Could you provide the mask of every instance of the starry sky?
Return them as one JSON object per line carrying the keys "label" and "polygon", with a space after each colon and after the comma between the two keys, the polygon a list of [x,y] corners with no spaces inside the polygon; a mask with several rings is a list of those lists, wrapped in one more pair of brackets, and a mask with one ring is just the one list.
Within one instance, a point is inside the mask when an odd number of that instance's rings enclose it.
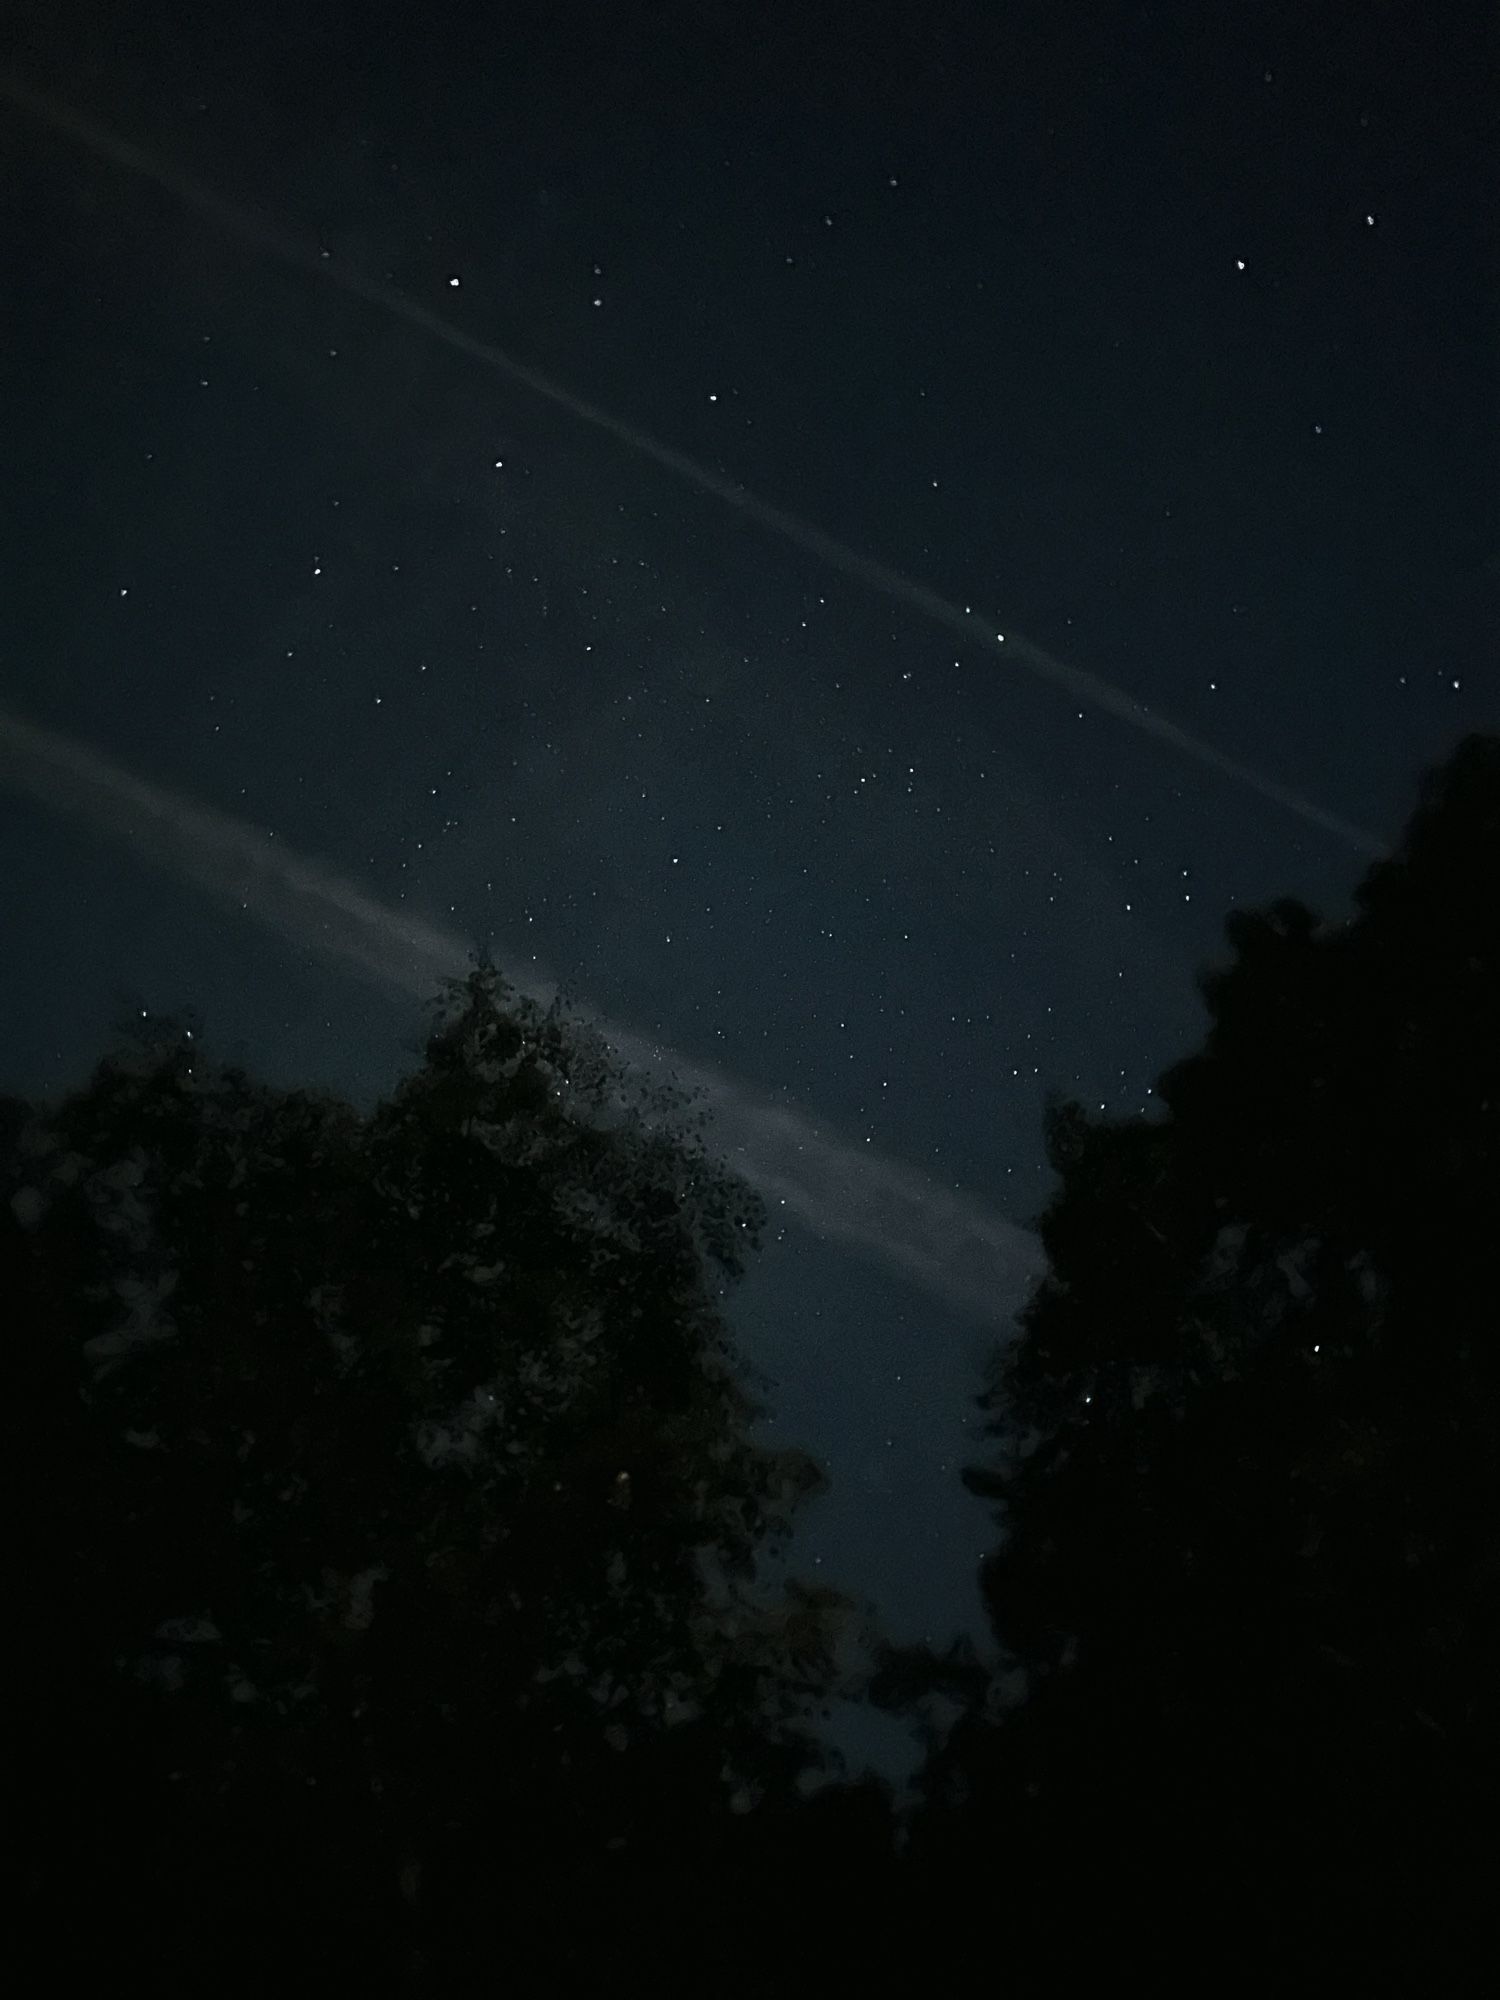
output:
{"label": "starry sky", "polygon": [[[1152,1079],[1202,1034],[1193,971],[1218,955],[1227,908],[1291,893],[1339,916],[1374,844],[1400,831],[1422,770],[1496,715],[1496,61],[1490,9],[1290,0],[1228,10],[1181,4],[450,6],[260,4],[236,11],[18,0],[2,58],[6,592],[0,722],[5,1088],[52,1093],[80,1081],[128,1009],[195,1007],[212,1052],[370,1104],[415,1060],[419,1000],[149,850],[125,805],[73,810],[24,743],[36,729],[181,805],[241,821],[379,905],[562,985],[578,1004],[818,1126],[841,1161],[864,1155],[997,1221],[996,1298],[1018,1297],[1028,1226],[1049,1193],[1040,1116],[1049,1089],[1119,1113],[1150,1112]],[[874,1601],[899,1638],[975,1630],[988,1511],[960,1488],[993,1323],[912,1268],[821,1227],[788,1210],[730,1309],[747,1354],[775,1379],[773,1434],[822,1456],[834,1487],[810,1514],[798,1560]]]}

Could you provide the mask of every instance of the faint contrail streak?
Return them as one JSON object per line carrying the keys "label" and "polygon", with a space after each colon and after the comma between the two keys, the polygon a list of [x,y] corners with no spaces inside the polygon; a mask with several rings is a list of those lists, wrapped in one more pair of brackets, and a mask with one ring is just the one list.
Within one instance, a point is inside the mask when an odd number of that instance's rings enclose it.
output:
{"label": "faint contrail streak", "polygon": [[742,487],[577,396],[494,345],[462,331],[432,311],[341,264],[244,211],[81,114],[14,77],[0,73],[0,95],[56,131],[166,191],[236,235],[286,263],[330,281],[470,357],[674,473],[690,485],[738,510],[743,516],[867,586],[905,604],[958,634],[968,644],[981,646],[1178,751],[1362,853],[1382,856],[1389,845],[1201,740],[1096,675],[1066,663],[1012,630],[999,635],[993,622],[841,544],[810,523],[754,497]]}
{"label": "faint contrail streak", "polygon": [[[463,939],[375,901],[330,869],[288,851],[262,830],[135,777],[96,750],[0,710],[0,783],[120,840],[140,855],[223,900],[245,908],[290,943],[306,946],[398,992],[430,1000],[443,978],[464,975],[469,956]],[[1045,1264],[1037,1239],[974,1201],[823,1131],[803,1112],[752,1092],[722,1073],[584,1014],[626,1064],[701,1092],[713,1116],[713,1147],[765,1197],[774,1215],[780,1206],[821,1234],[841,1241],[901,1274],[937,1300],[987,1322],[1002,1323],[1014,1313]],[[526,996],[546,1005],[554,990],[544,978],[512,976],[498,951],[508,979]]]}

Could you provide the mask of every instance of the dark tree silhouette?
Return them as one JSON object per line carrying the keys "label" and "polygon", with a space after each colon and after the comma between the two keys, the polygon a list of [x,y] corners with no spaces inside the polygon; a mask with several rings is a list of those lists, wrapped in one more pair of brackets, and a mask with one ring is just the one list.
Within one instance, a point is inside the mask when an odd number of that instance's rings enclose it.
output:
{"label": "dark tree silhouette", "polygon": [[893,1660],[883,1698],[896,1706],[942,1684],[966,1694],[968,1714],[928,1763],[907,1872],[959,1927],[973,1912],[1006,1960],[1141,1976],[1155,1963],[1219,1985],[1256,1962],[1287,1977],[1314,1960],[1334,1975],[1429,1975],[1482,1949],[1489,1964],[1497,1864],[1500,1559],[1500,1349],[1493,1260],[1500,1203],[1500,737],[1470,737],[1430,779],[1398,852],[1367,873],[1348,924],[1324,924],[1294,900],[1226,922],[1234,962],[1200,980],[1212,1021],[1204,1048],[1160,1079],[1161,1118],[1094,1119],[1073,1101],[1050,1105],[1046,1140],[1061,1186],[1039,1221],[1050,1266],[984,1396],[995,1458],[966,1481],[997,1504],[1001,1543],[982,1569],[982,1590],[1008,1671],[978,1696],[951,1663]]}
{"label": "dark tree silhouette", "polygon": [[[680,1092],[623,1091],[602,1043],[580,1024],[523,1002],[485,960],[449,989],[420,1067],[368,1118],[328,1096],[278,1092],[210,1064],[181,1023],[149,1023],[78,1092],[51,1109],[6,1101],[0,1219],[19,1514],[23,1888],[52,1963],[262,1991],[267,1980],[350,1974],[408,1990],[467,1991],[513,1977],[567,1991],[621,1962],[663,1990],[758,1991],[790,1944],[773,1905],[795,1893],[776,1855],[797,1815],[853,1829],[861,1854],[879,1867],[885,1800],[865,1786],[804,1803],[828,1768],[809,1731],[820,1706],[857,1687],[862,1613],[836,1593],[791,1582],[774,1596],[758,1580],[820,1476],[809,1457],[752,1443],[753,1399],[716,1304],[759,1242],[760,1200],[706,1157]],[[750,1933],[737,1906],[751,1882],[767,1905]]]}

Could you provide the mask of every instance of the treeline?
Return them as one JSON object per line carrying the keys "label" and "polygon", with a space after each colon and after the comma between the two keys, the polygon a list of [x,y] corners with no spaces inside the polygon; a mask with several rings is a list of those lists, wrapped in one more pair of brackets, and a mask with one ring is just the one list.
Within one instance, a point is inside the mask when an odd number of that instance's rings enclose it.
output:
{"label": "treeline", "polygon": [[[751,1995],[1003,1976],[1352,1976],[1475,1961],[1499,1878],[1495,1709],[1500,1560],[1494,1228],[1500,1202],[1500,737],[1470,737],[1428,782],[1404,837],[1335,926],[1292,901],[1227,920],[1231,961],[1201,979],[1211,1023],[1203,1049],[1160,1079],[1158,1115],[1118,1122],[1053,1102],[1046,1137],[1059,1188],[1039,1222],[1050,1268],[985,1385],[990,1458],[965,1478],[995,1508],[995,1549],[980,1577],[999,1664],[891,1648],[864,1606],[781,1571],[795,1511],[821,1484],[812,1459],[751,1442],[760,1385],[734,1352],[718,1302],[760,1245],[760,1199],[706,1155],[689,1099],[626,1085],[585,1026],[523,1000],[484,958],[444,992],[418,1068],[371,1115],[213,1063],[180,1021],[137,1028],[62,1102],[0,1101],[0,1237],[20,1586],[13,1599],[20,1926],[59,1976],[208,1981],[221,1992],[344,1977],[391,1992],[590,1991],[607,1979],[667,1992]],[[854,1697],[912,1719],[961,1714],[931,1745],[915,1817],[899,1826],[883,1785],[846,1782],[817,1734],[829,1703]]]}

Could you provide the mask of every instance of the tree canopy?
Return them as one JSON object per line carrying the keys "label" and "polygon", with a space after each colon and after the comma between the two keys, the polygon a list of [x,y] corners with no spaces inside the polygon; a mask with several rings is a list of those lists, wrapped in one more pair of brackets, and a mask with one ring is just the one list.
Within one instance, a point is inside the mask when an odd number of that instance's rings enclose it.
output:
{"label": "tree canopy", "polygon": [[482,1963],[583,1976],[613,1934],[653,1949],[644,1903],[672,1896],[654,1939],[753,1960],[753,1946],[692,1907],[710,1858],[728,1869],[829,1773],[812,1731],[821,1707],[857,1683],[861,1614],[833,1591],[765,1576],[821,1474],[808,1455],[755,1443],[756,1383],[732,1349],[719,1304],[757,1246],[765,1212],[757,1196],[707,1157],[682,1093],[625,1084],[591,1030],[521,999],[483,958],[445,993],[421,1063],[369,1117],[327,1094],[276,1090],[210,1062],[181,1020],[150,1024],[58,1105],[6,1104],[1,1242],[13,1361],[12,1447],[24,1518],[27,1893],[35,1914],[67,1934],[85,1916],[106,1963],[181,1975],[200,1957],[252,1986],[290,1948],[302,1965],[406,1971],[442,1991]]}
{"label": "tree canopy", "polygon": [[[1500,1352],[1493,1296],[1493,1218],[1500,1213],[1500,737],[1470,737],[1431,778],[1397,852],[1368,871],[1348,923],[1324,923],[1294,899],[1226,920],[1233,961],[1200,979],[1211,1022],[1203,1048],[1159,1079],[1161,1115],[1117,1120],[1054,1100],[1046,1137],[1059,1188],[1038,1221],[1050,1265],[983,1397],[993,1455],[966,1480],[995,1505],[1000,1539],[980,1581],[1004,1669],[977,1688],[952,1660],[926,1669],[967,1693],[968,1716],[930,1760],[914,1853],[964,1901],[982,1879],[1015,1943],[1144,1966],[1151,1955],[1178,1953],[1203,1976],[1230,1972],[1259,1950],[1284,1971],[1305,1951],[1344,1971],[1474,1945],[1499,1876],[1496,1705],[1500,1600]],[[923,1676],[910,1660],[892,1665],[891,1698],[909,1698]]]}

